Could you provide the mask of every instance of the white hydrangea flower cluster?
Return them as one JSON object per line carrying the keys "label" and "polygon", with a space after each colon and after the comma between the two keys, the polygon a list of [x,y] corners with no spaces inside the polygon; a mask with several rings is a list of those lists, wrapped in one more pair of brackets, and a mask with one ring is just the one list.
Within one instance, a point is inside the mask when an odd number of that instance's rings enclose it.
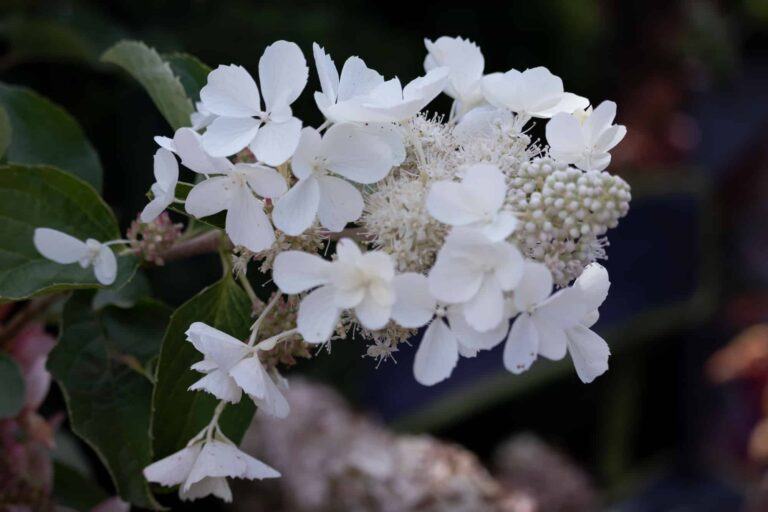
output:
{"label": "white hydrangea flower cluster", "polygon": [[[403,86],[397,77],[387,80],[358,57],[349,57],[340,70],[320,45],[312,48],[321,89],[313,97],[325,120],[318,128],[303,126],[290,107],[306,87],[309,67],[297,44],[280,40],[265,49],[258,66],[258,82],[240,65],[223,65],[210,72],[190,127],[178,129],[172,138],[158,136],[152,202],[142,211],[141,220],[148,223],[173,203],[183,203],[187,214],[198,219],[226,211],[224,230],[238,253],[236,270],[244,273],[249,257],[259,258],[282,294],[296,296],[295,326],[260,340],[261,326],[281,296],[276,294],[254,323],[247,343],[199,322],[189,327],[188,339],[204,357],[191,368],[204,376],[189,388],[210,393],[221,401],[210,424],[183,450],[146,468],[147,479],[167,486],[179,485],[182,499],[213,495],[231,498],[225,477],[268,478],[278,473],[237,450],[218,429],[218,418],[226,404],[240,401],[244,393],[268,414],[285,418],[289,409],[280,389],[286,383],[274,366],[262,364],[266,354],[299,335],[306,344],[325,344],[351,324],[373,342],[366,352],[381,360],[389,358],[412,331],[426,327],[414,359],[414,376],[424,386],[448,379],[459,360],[504,343],[503,364],[513,374],[527,370],[539,356],[557,360],[570,354],[580,379],[588,383],[608,369],[609,348],[591,328],[610,285],[606,270],[593,260],[604,256],[605,232],[627,213],[630,194],[627,183],[603,171],[610,162],[610,151],[625,136],[625,127],[614,124],[616,105],[607,100],[592,110],[589,100],[565,91],[561,80],[544,67],[486,74],[482,52],[474,43],[460,38],[443,37],[427,43],[426,73]],[[44,256],[59,262],[94,266],[98,280],[106,285],[115,280],[115,256],[107,246],[126,241],[84,242],[42,227],[35,234],[35,245]],[[443,91],[455,100],[448,119],[424,116],[420,111]],[[177,198],[178,161],[200,177],[185,199]],[[532,119],[545,119],[547,146],[536,143],[529,132]],[[337,239],[333,258],[321,257],[319,247],[331,248]]]}

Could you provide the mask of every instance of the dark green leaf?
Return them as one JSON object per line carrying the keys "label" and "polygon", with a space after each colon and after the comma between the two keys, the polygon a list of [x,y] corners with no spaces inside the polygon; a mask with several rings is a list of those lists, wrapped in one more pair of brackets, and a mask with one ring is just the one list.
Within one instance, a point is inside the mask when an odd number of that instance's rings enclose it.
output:
{"label": "dark green leaf", "polygon": [[185,53],[173,53],[171,54],[164,54],[163,57],[170,65],[175,75],[178,76],[189,98],[194,101],[199,100],[199,90],[206,84],[208,74],[212,69],[202,62],[196,57]]}
{"label": "dark green leaf", "polygon": [[9,163],[28,164],[43,164],[52,165],[79,177],[92,185],[98,192],[102,188],[102,170],[98,156],[77,122],[65,110],[29,89],[0,83],[0,104],[6,110],[11,128],[11,140],[6,152],[6,159]]}
{"label": "dark green leaf", "polygon": [[0,418],[8,418],[16,416],[23,406],[25,395],[25,383],[19,367],[15,361],[9,357],[6,353],[0,352]]}
{"label": "dark green leaf", "polygon": [[[189,440],[208,424],[218,400],[208,393],[188,391],[188,387],[202,376],[189,368],[203,357],[187,340],[185,333],[192,323],[199,320],[240,339],[248,338],[251,307],[248,297],[229,275],[192,298],[174,312],[164,338],[159,361],[153,403],[152,429],[154,437],[154,447],[156,460],[166,456],[184,447]],[[235,442],[239,442],[254,413],[253,402],[244,398],[239,404],[227,406],[221,420],[223,431]]]}
{"label": "dark green leaf", "polygon": [[159,508],[141,472],[151,461],[150,419],[152,384],[143,371],[143,364],[157,353],[170,312],[168,308],[156,302],[144,299],[131,309],[121,309],[111,305],[95,313],[91,307],[94,291],[75,292],[64,307],[60,339],[49,357],[48,368],[62,389],[67,405],[72,430],[94,449],[102,462],[108,469],[120,496],[127,501],[143,508]]}
{"label": "dark green leaf", "polygon": [[144,87],[157,107],[174,130],[190,124],[190,116],[194,109],[192,103],[187,95],[181,82],[172,70],[168,62],[164,61],[156,51],[143,43],[135,41],[121,41],[110,48],[101,57],[102,61],[115,64],[121,67],[130,74]]}
{"label": "dark green leaf", "polygon": [[[100,241],[114,240],[120,237],[117,223],[110,209],[93,188],[83,181],[72,175],[52,167],[38,166],[6,165],[0,167],[0,298],[19,300],[33,295],[70,289],[99,287],[91,268],[82,269],[78,264],[61,265],[46,259],[38,253],[33,244],[33,232],[36,227],[47,227],[59,230],[83,240],[90,237]],[[128,281],[137,268],[137,259],[132,256],[118,257],[118,276],[111,288],[118,289]]]}
{"label": "dark green leaf", "polygon": [[147,297],[151,294],[149,280],[143,272],[139,269],[128,283],[121,288],[117,289],[112,287],[100,289],[96,292],[92,305],[94,309],[100,309],[108,305],[114,305],[123,308],[129,308],[134,306],[139,299]]}
{"label": "dark green leaf", "polygon": [[54,470],[53,497],[58,505],[81,511],[90,510],[103,501],[109,498],[109,495],[92,480],[73,468],[64,464],[58,462],[54,462]]}

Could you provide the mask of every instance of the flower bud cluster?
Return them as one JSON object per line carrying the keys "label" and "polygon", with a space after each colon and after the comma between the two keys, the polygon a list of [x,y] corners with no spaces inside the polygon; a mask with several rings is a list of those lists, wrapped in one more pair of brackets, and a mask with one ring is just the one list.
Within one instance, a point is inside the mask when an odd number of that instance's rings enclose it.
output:
{"label": "flower bud cluster", "polygon": [[159,216],[149,223],[144,223],[137,219],[132,222],[127,232],[127,237],[130,243],[132,249],[141,255],[142,259],[156,265],[164,265],[162,254],[171,247],[177,239],[181,236],[182,224],[173,223],[166,211],[159,215]]}

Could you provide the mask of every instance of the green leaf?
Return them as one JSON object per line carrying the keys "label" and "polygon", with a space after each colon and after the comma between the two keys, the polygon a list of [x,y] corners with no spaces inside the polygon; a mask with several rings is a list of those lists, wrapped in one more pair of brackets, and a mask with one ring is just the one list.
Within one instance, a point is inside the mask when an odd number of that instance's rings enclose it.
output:
{"label": "green leaf", "polygon": [[196,102],[199,98],[199,91],[207,83],[207,77],[211,70],[209,66],[200,61],[197,57],[184,53],[172,53],[170,54],[164,54],[163,57],[170,65],[175,75],[178,76],[189,98]]}
{"label": "green leaf", "polygon": [[79,472],[74,468],[58,462],[54,462],[53,496],[57,505],[80,511],[90,510],[97,505],[110,497],[107,492],[102,489],[91,479]]}
{"label": "green leaf", "polygon": [[[218,282],[202,291],[174,312],[164,338],[159,360],[153,402],[152,430],[154,438],[155,458],[159,459],[183,448],[190,439],[208,424],[218,400],[209,393],[188,391],[190,385],[201,378],[201,374],[190,369],[191,365],[203,358],[186,339],[185,333],[193,322],[200,321],[240,339],[246,339],[249,333],[251,305],[245,293],[228,274]],[[227,436],[238,443],[252,419],[255,407],[249,399],[245,398],[236,405],[229,405],[223,413],[220,424]]]}
{"label": "green leaf", "polygon": [[174,130],[190,124],[190,116],[194,109],[179,78],[175,75],[168,62],[164,61],[156,51],[143,43],[135,41],[121,41],[110,48],[101,57],[102,61],[115,64],[121,67],[130,74],[145,88],[155,104]]}
{"label": "green leaf", "polygon": [[121,308],[129,308],[134,306],[139,299],[147,297],[151,294],[151,290],[148,277],[140,270],[135,273],[132,279],[121,288],[117,289],[112,287],[99,289],[96,293],[92,305],[93,309],[97,310],[109,305],[114,305]]}
{"label": "green leaf", "polygon": [[12,359],[6,353],[0,352],[0,391],[0,419],[15,417],[22,408],[24,404],[25,392],[25,383],[20,369],[16,362]]}
{"label": "green leaf", "polygon": [[59,342],[49,356],[48,368],[60,386],[65,397],[71,429],[92,448],[109,471],[118,493],[124,500],[143,508],[159,508],[141,471],[152,461],[150,433],[150,419],[152,384],[143,371],[143,364],[157,353],[170,313],[168,308],[157,302],[146,299],[140,301],[134,308],[124,310],[110,305],[97,312],[91,308],[94,291],[81,291],[73,294],[64,307]]}
{"label": "green leaf", "polygon": [[102,169],[98,156],[75,119],[59,106],[29,89],[0,83],[0,105],[6,110],[11,129],[11,138],[6,153],[6,158],[9,163],[25,164],[31,165],[42,164],[52,165],[79,177],[92,185],[98,192],[102,188]]}
{"label": "green leaf", "polygon": [[[90,238],[102,241],[118,239],[120,235],[117,223],[110,209],[91,186],[74,176],[52,167],[38,166],[6,165],[0,167],[0,298],[18,300],[34,295],[71,289],[101,287],[94,276],[92,268],[83,269],[77,264],[61,265],[46,259],[38,253],[33,244],[33,232],[36,227],[51,227],[83,240]],[[111,288],[118,289],[126,283],[137,269],[138,262],[134,256],[120,256],[118,260],[118,276]]]}

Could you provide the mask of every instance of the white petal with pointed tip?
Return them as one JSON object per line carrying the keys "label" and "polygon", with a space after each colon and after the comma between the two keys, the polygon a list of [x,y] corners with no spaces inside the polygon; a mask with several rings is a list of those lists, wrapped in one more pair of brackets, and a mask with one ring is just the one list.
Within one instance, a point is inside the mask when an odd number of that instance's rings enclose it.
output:
{"label": "white petal with pointed tip", "polygon": [[155,462],[144,468],[143,473],[147,480],[168,487],[178,485],[184,482],[189,474],[201,450],[201,445],[196,443]]}

